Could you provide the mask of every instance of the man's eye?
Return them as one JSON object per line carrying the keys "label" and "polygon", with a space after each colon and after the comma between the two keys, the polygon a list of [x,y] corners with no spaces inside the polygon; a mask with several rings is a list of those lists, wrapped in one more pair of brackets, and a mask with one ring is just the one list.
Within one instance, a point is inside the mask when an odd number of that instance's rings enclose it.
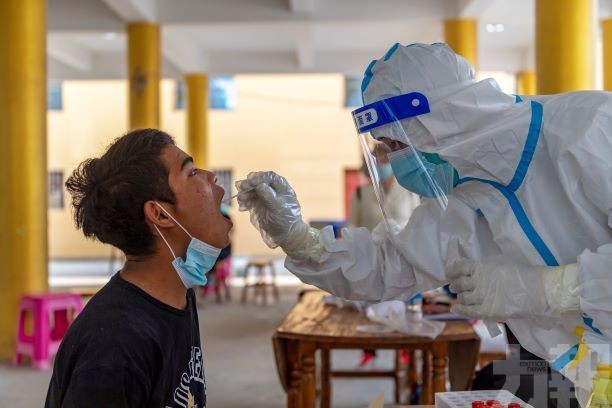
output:
{"label": "man's eye", "polygon": [[198,169],[196,168],[195,167],[192,171],[191,169],[190,176],[193,176],[197,174],[198,173]]}

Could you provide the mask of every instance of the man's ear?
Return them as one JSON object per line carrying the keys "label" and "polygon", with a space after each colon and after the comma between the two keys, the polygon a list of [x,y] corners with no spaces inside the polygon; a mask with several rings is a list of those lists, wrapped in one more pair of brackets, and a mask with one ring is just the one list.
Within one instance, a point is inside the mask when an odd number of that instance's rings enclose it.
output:
{"label": "man's ear", "polygon": [[[143,212],[144,210],[145,219],[147,222],[160,228],[170,228],[176,225],[175,224],[162,209],[156,201],[150,200],[144,203]],[[170,209],[165,207],[166,211]]]}

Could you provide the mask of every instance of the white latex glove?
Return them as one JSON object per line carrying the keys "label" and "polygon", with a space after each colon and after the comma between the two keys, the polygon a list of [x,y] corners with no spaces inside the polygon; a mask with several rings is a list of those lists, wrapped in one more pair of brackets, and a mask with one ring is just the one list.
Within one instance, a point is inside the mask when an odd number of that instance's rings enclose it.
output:
{"label": "white latex glove", "polygon": [[572,293],[577,286],[577,265],[573,264],[557,267],[535,267],[490,263],[477,263],[467,260],[462,260],[455,263],[447,274],[451,281],[450,290],[458,294],[458,304],[453,305],[452,312],[474,318],[488,318],[502,320],[509,318],[540,317],[558,317],[561,313],[579,309],[579,299]]}
{"label": "white latex glove", "polygon": [[285,178],[273,172],[251,172],[245,180],[235,182],[238,192],[237,198],[240,211],[249,211],[252,224],[258,229],[265,243],[272,248],[279,246],[290,256],[297,259],[306,259],[317,254],[319,246],[319,231],[308,226],[302,219],[301,208],[294,191]]}

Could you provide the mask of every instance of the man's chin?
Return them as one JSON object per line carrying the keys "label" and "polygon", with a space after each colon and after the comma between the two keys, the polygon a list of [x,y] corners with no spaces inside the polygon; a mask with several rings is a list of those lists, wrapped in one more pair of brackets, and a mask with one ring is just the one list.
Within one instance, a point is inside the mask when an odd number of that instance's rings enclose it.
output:
{"label": "man's chin", "polygon": [[231,244],[231,238],[228,230],[227,238],[224,246],[225,247],[226,247]]}

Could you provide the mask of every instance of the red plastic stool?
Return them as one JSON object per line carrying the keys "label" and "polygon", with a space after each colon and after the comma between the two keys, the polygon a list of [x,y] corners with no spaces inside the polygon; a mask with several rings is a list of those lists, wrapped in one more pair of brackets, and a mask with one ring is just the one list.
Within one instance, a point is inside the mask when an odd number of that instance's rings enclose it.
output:
{"label": "red plastic stool", "polygon": [[[80,294],[67,294],[53,293],[51,294],[22,296],[20,300],[17,335],[17,341],[14,360],[14,364],[21,364],[23,354],[31,356],[33,367],[38,370],[47,370],[51,368],[50,358],[56,354],[62,339],[74,318],[83,309],[83,303]],[[33,333],[29,334],[25,333],[26,312],[31,312],[33,319]],[[53,320],[50,319],[53,313]]]}

